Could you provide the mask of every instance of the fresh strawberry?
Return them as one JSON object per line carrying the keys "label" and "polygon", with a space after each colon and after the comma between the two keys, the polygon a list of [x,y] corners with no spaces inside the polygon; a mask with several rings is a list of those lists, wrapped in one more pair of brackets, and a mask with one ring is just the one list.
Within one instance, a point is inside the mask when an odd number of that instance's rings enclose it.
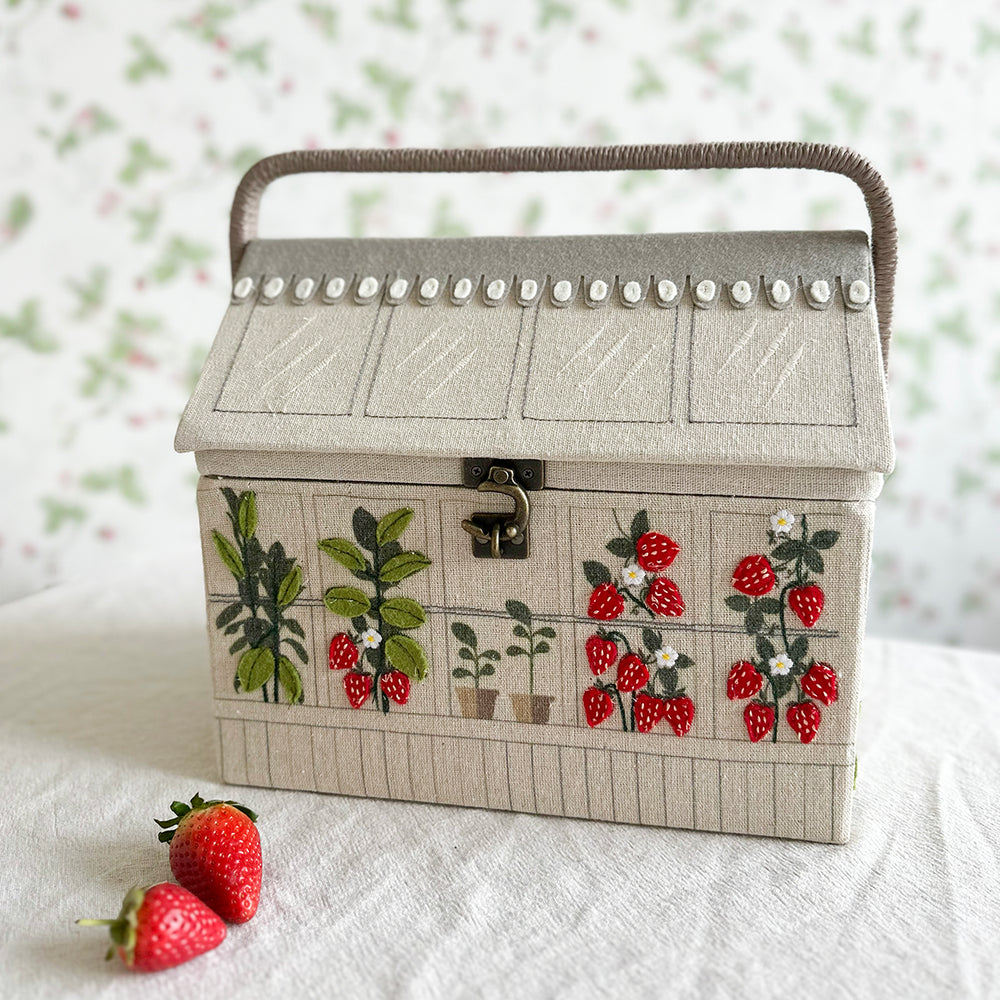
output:
{"label": "fresh strawberry", "polygon": [[595,588],[589,600],[588,613],[589,617],[601,620],[612,620],[617,618],[624,612],[625,602],[623,597],[612,583],[606,581]]}
{"label": "fresh strawberry", "polygon": [[113,920],[80,919],[75,922],[84,926],[108,926],[112,944],[105,955],[108,961],[117,952],[127,967],[135,971],[154,972],[177,966],[217,947],[226,938],[226,927],[220,917],[188,890],[180,886],[165,882],[148,887],[134,887],[126,894],[119,916]]}
{"label": "fresh strawberry", "polygon": [[805,587],[792,589],[788,594],[788,605],[805,627],[812,628],[821,615],[824,604],[824,593],[817,585],[810,585]]}
{"label": "fresh strawberry", "polygon": [[692,699],[688,697],[678,697],[670,699],[666,702],[665,716],[666,720],[678,737],[684,736],[690,729],[694,720],[695,709]]}
{"label": "fresh strawberry", "polygon": [[359,649],[350,636],[344,633],[339,633],[332,638],[329,647],[329,666],[331,670],[345,670],[353,668],[359,661],[360,653]]}
{"label": "fresh strawberry", "polygon": [[380,687],[384,694],[393,701],[400,705],[406,705],[410,694],[410,678],[403,672],[395,670],[381,676]]}
{"label": "fresh strawberry", "polygon": [[838,694],[836,673],[828,663],[814,663],[801,679],[801,686],[804,692],[826,705],[831,705],[837,700]]}
{"label": "fresh strawberry", "polygon": [[649,531],[641,535],[636,544],[637,560],[641,568],[649,572],[657,572],[665,569],[670,566],[680,551],[680,547],[669,537],[661,533]]}
{"label": "fresh strawberry", "polygon": [[729,673],[727,681],[727,697],[731,700],[740,700],[753,697],[761,690],[765,679],[752,663],[743,660],[733,665]]}
{"label": "fresh strawberry", "polygon": [[604,674],[616,660],[618,655],[618,648],[614,641],[602,639],[599,635],[594,634],[589,637],[585,645],[588,663],[593,674],[597,676]]}
{"label": "fresh strawberry", "polygon": [[682,615],[685,609],[685,605],[679,589],[669,578],[654,578],[645,597],[646,606],[657,615],[673,617]]}
{"label": "fresh strawberry", "polygon": [[345,691],[349,702],[352,708],[359,709],[364,705],[371,693],[373,684],[373,680],[370,674],[351,671],[344,675],[343,682]]}
{"label": "fresh strawberry", "polygon": [[256,914],[260,895],[262,867],[260,839],[256,824],[256,814],[236,802],[216,800],[206,801],[196,794],[189,805],[181,802],[172,803],[173,819],[155,822],[163,828],[158,839],[170,843],[170,866],[175,879],[229,923],[245,923]]}
{"label": "fresh strawberry", "polygon": [[594,687],[590,687],[584,691],[582,699],[588,726],[595,727],[607,719],[614,712],[614,703],[607,691]]}
{"label": "fresh strawberry", "polygon": [[733,572],[732,585],[737,591],[750,596],[761,596],[768,593],[773,589],[775,582],[775,575],[770,563],[765,556],[757,554],[745,557],[737,566]]}
{"label": "fresh strawberry", "polygon": [[624,693],[637,690],[645,686],[649,681],[650,676],[648,667],[636,654],[627,654],[620,662],[618,666],[616,684],[619,691]]}
{"label": "fresh strawberry", "polygon": [[660,698],[642,693],[636,696],[634,703],[634,712],[636,724],[636,729],[640,732],[650,732],[659,721],[663,718],[666,711],[666,703]]}
{"label": "fresh strawberry", "polygon": [[774,726],[775,720],[775,710],[773,706],[754,701],[748,704],[743,713],[744,721],[750,740],[755,743],[760,741],[770,734]]}
{"label": "fresh strawberry", "polygon": [[821,720],[821,711],[813,702],[807,700],[790,705],[786,717],[789,725],[797,734],[802,744],[808,744],[816,737]]}

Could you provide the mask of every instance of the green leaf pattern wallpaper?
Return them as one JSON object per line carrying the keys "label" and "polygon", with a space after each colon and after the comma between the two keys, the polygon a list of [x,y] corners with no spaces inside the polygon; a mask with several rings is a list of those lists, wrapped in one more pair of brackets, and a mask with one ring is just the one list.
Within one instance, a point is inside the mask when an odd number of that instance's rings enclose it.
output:
{"label": "green leaf pattern wallpaper", "polygon": [[[176,422],[228,299],[227,223],[231,194],[242,172],[260,155],[299,147],[571,144],[765,138],[830,141],[855,146],[883,171],[893,192],[900,226],[900,266],[890,380],[899,469],[888,481],[877,515],[870,632],[1000,649],[1000,339],[999,134],[994,107],[1000,84],[1000,13],[995,4],[769,0],[751,5],[715,0],[509,0],[360,0],[353,2],[82,0],[0,0],[0,469],[0,601],[140,555],[148,544],[197,538],[193,461],[171,451]],[[695,176],[641,174],[594,177],[316,178],[281,181],[263,202],[263,235],[463,235],[864,227],[867,221],[857,191],[840,178],[709,173]],[[461,685],[487,689],[490,658],[469,640]],[[297,683],[247,662],[244,677],[295,701]],[[225,550],[253,538],[237,509]]]}

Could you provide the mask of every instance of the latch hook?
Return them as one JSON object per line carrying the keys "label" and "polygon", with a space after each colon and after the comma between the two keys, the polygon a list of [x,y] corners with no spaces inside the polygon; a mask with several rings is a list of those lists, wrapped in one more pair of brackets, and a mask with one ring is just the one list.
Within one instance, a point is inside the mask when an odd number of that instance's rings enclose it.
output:
{"label": "latch hook", "polygon": [[[512,469],[502,466],[495,465],[490,468],[487,477],[477,485],[477,491],[501,493],[514,499],[514,512],[508,516],[489,513],[477,513],[470,519],[463,520],[462,527],[472,535],[477,545],[490,544],[489,555],[493,558],[511,557],[524,558],[527,554],[527,533],[530,517],[530,503],[527,493],[518,483]],[[519,546],[517,550],[506,549],[507,545]]]}

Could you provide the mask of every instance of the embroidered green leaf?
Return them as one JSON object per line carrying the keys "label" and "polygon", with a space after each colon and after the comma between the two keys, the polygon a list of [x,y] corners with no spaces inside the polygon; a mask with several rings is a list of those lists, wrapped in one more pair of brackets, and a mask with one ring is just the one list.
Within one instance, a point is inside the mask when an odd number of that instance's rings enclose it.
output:
{"label": "embroidered green leaf", "polygon": [[414,510],[407,508],[402,508],[386,515],[377,522],[376,529],[376,540],[380,546],[399,538],[411,521],[414,515]]}
{"label": "embroidered green leaf", "polygon": [[802,549],[802,557],[803,561],[808,568],[814,572],[821,573],[824,571],[824,561],[822,555],[812,545],[804,545]]}
{"label": "embroidered green leaf", "polygon": [[472,628],[463,622],[453,622],[451,626],[451,630],[454,636],[462,643],[475,649],[478,643],[476,634]]}
{"label": "embroidered green leaf", "polygon": [[296,640],[286,637],[283,641],[294,651],[302,663],[308,663],[308,655],[303,645]]}
{"label": "embroidered green leaf", "polygon": [[664,697],[671,697],[676,693],[678,677],[676,670],[672,668],[662,667],[656,673],[656,678],[663,688]]}
{"label": "embroidered green leaf", "polygon": [[479,668],[478,677],[493,676],[495,673],[495,667],[489,664],[487,664]]}
{"label": "embroidered green leaf", "polygon": [[304,698],[302,679],[297,669],[288,657],[281,655],[278,662],[278,673],[280,685],[289,704],[296,704],[302,702]]}
{"label": "embroidered green leaf", "polygon": [[516,637],[527,639],[531,637],[531,633],[522,625],[518,624],[513,627],[513,633]]}
{"label": "embroidered green leaf", "polygon": [[256,646],[261,645],[263,641],[271,632],[273,627],[268,621],[261,619],[249,619],[244,626],[244,632],[251,645]]}
{"label": "embroidered green leaf", "polygon": [[476,658],[475,654],[468,646],[460,646],[458,654],[459,658],[466,660],[475,660]]}
{"label": "embroidered green leaf", "polygon": [[354,618],[367,613],[371,607],[371,603],[368,597],[361,591],[356,588],[345,586],[329,588],[324,595],[324,602],[328,610],[334,614],[347,618]]}
{"label": "embroidered green leaf", "polygon": [[590,585],[596,587],[604,583],[611,582],[612,578],[611,572],[604,564],[594,561],[586,561],[582,564],[585,576]]}
{"label": "embroidered green leaf", "polygon": [[250,692],[257,690],[263,686],[273,673],[275,664],[273,652],[265,647],[247,650],[241,657],[236,671],[243,691]]}
{"label": "embroidered green leaf", "polygon": [[662,640],[660,635],[650,628],[644,628],[642,634],[644,645],[649,652],[654,652],[660,649],[662,645]]}
{"label": "embroidered green leaf", "polygon": [[686,669],[693,666],[694,662],[691,657],[685,654],[679,654],[674,665],[676,669]]}
{"label": "embroidered green leaf", "polygon": [[217,628],[224,628],[238,618],[243,609],[242,603],[237,602],[229,605],[220,612],[216,619],[215,623]]}
{"label": "embroidered green leaf", "polygon": [[394,668],[401,671],[414,680],[420,681],[424,679],[428,668],[426,655],[421,645],[410,636],[398,634],[392,636],[386,641],[385,648],[386,657]]}
{"label": "embroidered green leaf", "polygon": [[778,599],[765,597],[760,599],[756,602],[756,606],[759,611],[764,614],[779,614],[782,605]]}
{"label": "embroidered green leaf", "polygon": [[752,606],[747,612],[745,618],[745,629],[748,634],[754,634],[761,630],[764,626],[765,622],[763,613],[756,606]]}
{"label": "embroidered green leaf", "polygon": [[417,602],[411,599],[403,597],[395,597],[383,602],[379,609],[379,613],[384,621],[391,625],[405,629],[417,628],[426,622],[426,613],[423,607]]}
{"label": "embroidered green leaf", "polygon": [[287,607],[295,601],[301,592],[303,584],[303,575],[301,566],[296,565],[286,574],[278,589],[277,596],[277,602],[280,607]]}
{"label": "embroidered green leaf", "polygon": [[215,547],[224,564],[237,579],[243,578],[245,572],[243,563],[239,553],[233,544],[216,530],[212,530],[212,536]]}
{"label": "embroidered green leaf", "polygon": [[349,540],[337,537],[320,540],[317,547],[352,572],[356,573],[365,569],[366,561],[358,548]]}
{"label": "embroidered green leaf", "polygon": [[797,558],[802,548],[802,542],[795,540],[786,540],[777,545],[771,554],[772,558],[779,560],[785,560]]}
{"label": "embroidered green leaf", "polygon": [[814,548],[823,550],[831,548],[835,544],[839,537],[840,532],[833,530],[827,529],[823,529],[814,533],[810,541]]}
{"label": "embroidered green leaf", "polygon": [[527,650],[515,645],[510,645],[507,650],[507,656],[514,656],[529,655]]}
{"label": "embroidered green leaf", "polygon": [[531,621],[531,613],[527,605],[520,601],[511,599],[506,601],[506,609],[510,617],[526,626],[530,627]]}
{"label": "embroidered green leaf", "polygon": [[726,605],[733,610],[739,612],[746,611],[750,606],[750,600],[747,596],[740,594],[728,596],[725,600]]}
{"label": "embroidered green leaf", "polygon": [[[473,678],[473,673],[467,669],[462,667],[453,668],[452,674],[453,678],[460,679]],[[465,652],[469,652],[466,649]]]}
{"label": "embroidered green leaf", "polygon": [[305,632],[301,625],[296,619],[287,618],[282,620],[287,630],[301,638],[305,638]]}
{"label": "embroidered green leaf", "polygon": [[796,662],[803,660],[806,656],[808,651],[808,638],[803,635],[798,637],[792,642],[788,648],[788,654]]}
{"label": "embroidered green leaf", "polygon": [[249,538],[255,534],[257,525],[257,508],[255,494],[251,491],[247,491],[241,497],[238,510],[238,524],[240,533],[244,539]]}
{"label": "embroidered green leaf", "polygon": [[358,544],[369,551],[375,552],[378,548],[377,533],[377,523],[373,515],[363,508],[357,507],[352,518],[352,527]]}
{"label": "embroidered green leaf", "polygon": [[533,652],[537,654],[540,654],[549,652],[551,647],[547,642],[543,640],[537,643],[534,647]]}
{"label": "embroidered green leaf", "polygon": [[613,555],[626,560],[631,559],[635,556],[635,551],[634,544],[628,539],[617,537],[610,540],[606,545],[607,550]]}
{"label": "embroidered green leaf", "polygon": [[790,691],[794,683],[794,679],[790,673],[785,675],[771,676],[771,684],[776,698],[781,699]]}
{"label": "embroidered green leaf", "polygon": [[500,652],[490,649],[492,650],[484,650],[480,657],[483,659],[495,661],[500,661],[501,657]]}
{"label": "embroidered green leaf", "polygon": [[775,648],[771,641],[765,637],[758,635],[756,639],[756,646],[758,654],[765,661],[775,657]]}
{"label": "embroidered green leaf", "polygon": [[630,533],[633,543],[637,542],[639,538],[650,530],[649,520],[647,511],[643,509],[637,512],[632,521],[630,528]]}
{"label": "embroidered green leaf", "polygon": [[234,642],[233,642],[229,648],[229,654],[234,654],[248,645],[248,641],[244,635]]}
{"label": "embroidered green leaf", "polygon": [[548,626],[537,629],[533,635],[549,638],[555,638],[556,634],[555,630]]}
{"label": "embroidered green leaf", "polygon": [[379,577],[382,582],[391,583],[396,583],[425,569],[431,565],[431,560],[422,553],[414,551],[405,551],[390,559],[382,566]]}

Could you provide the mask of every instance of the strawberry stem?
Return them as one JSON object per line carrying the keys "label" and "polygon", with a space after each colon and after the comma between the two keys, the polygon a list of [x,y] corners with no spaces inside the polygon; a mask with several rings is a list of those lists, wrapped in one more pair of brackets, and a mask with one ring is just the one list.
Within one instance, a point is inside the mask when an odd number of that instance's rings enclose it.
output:
{"label": "strawberry stem", "polygon": [[610,689],[614,692],[617,701],[621,716],[623,728],[623,732],[629,732],[626,715],[621,695],[616,685],[609,685]]}

